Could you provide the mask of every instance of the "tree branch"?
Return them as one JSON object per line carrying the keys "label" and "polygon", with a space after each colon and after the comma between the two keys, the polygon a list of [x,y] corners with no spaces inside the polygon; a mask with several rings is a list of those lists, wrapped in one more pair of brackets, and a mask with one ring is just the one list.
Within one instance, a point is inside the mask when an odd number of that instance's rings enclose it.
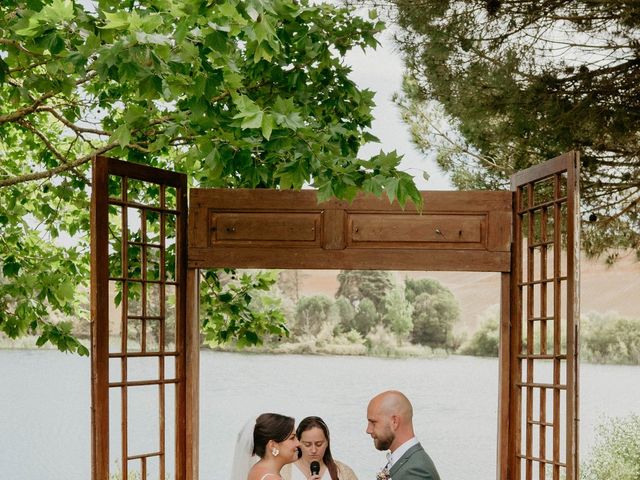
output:
{"label": "tree branch", "polygon": [[7,186],[11,186],[30,181],[49,178],[57,174],[71,170],[92,160],[96,156],[100,155],[120,145],[118,142],[113,142],[103,146],[86,155],[71,162],[65,163],[54,168],[45,171],[32,173],[10,178],[4,180],[0,180],[0,188]]}
{"label": "tree branch", "polygon": [[97,135],[106,136],[112,135],[107,131],[90,128],[82,127],[75,124],[71,122],[62,116],[58,111],[51,107],[40,107],[36,110],[39,112],[47,112],[51,114],[62,123],[69,128],[75,132],[79,135],[82,133],[92,133]]}
{"label": "tree branch", "polygon": [[15,40],[8,39],[4,38],[0,38],[0,44],[2,44],[12,46],[25,53],[29,55],[39,57],[43,57],[44,55],[39,53],[33,52],[24,47],[21,43]]}

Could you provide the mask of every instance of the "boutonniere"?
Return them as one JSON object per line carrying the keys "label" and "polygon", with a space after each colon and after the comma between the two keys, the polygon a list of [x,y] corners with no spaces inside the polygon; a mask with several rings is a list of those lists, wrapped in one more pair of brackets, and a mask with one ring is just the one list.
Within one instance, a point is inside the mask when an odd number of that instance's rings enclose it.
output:
{"label": "boutonniere", "polygon": [[388,469],[386,467],[381,470],[381,471],[377,473],[376,478],[376,480],[391,480],[391,477]]}

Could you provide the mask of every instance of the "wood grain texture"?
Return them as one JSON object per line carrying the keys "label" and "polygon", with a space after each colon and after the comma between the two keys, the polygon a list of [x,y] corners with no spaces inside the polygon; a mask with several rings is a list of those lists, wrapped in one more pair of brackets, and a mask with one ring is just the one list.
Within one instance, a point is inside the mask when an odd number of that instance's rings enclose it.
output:
{"label": "wood grain texture", "polygon": [[410,206],[403,211],[397,203],[368,195],[360,195],[351,203],[333,200],[319,204],[314,191],[192,189],[190,193],[190,233],[189,268],[219,268],[224,267],[255,268],[356,269],[497,271],[510,271],[511,225],[511,192],[422,192],[425,209],[420,213]]}

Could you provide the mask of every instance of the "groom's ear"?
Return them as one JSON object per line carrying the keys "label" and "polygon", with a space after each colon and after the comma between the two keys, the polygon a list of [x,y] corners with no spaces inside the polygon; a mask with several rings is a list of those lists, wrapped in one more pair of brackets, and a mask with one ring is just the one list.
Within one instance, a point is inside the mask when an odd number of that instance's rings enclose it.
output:
{"label": "groom's ear", "polygon": [[401,419],[399,415],[391,415],[390,419],[392,428],[394,431],[397,430],[400,425],[400,423]]}

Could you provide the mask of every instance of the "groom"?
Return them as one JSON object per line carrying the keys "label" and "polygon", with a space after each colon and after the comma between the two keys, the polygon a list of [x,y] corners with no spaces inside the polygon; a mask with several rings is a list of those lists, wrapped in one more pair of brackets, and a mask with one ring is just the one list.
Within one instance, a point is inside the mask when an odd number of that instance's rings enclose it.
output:
{"label": "groom", "polygon": [[390,450],[390,454],[387,455],[389,460],[385,469],[378,475],[378,479],[407,480],[441,480],[434,464],[414,435],[412,420],[413,414],[412,405],[405,395],[398,391],[386,391],[374,397],[369,403],[367,411],[368,426],[366,432],[373,438],[375,447],[380,451]]}

